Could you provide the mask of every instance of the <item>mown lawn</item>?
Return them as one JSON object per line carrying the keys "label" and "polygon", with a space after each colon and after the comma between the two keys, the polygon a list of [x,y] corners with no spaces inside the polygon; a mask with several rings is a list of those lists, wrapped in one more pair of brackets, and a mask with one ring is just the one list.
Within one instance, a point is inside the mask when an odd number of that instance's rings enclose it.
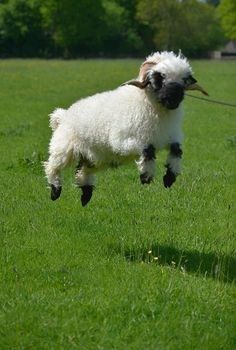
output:
{"label": "mown lawn", "polygon": [[[46,158],[50,132],[48,125],[48,114],[56,107],[66,107],[79,98],[114,87],[137,75],[140,60],[43,61],[39,60],[1,60],[0,65],[0,145],[1,149],[0,182],[1,267],[0,272],[0,349],[147,349],[151,350],[234,349],[236,316],[234,279],[236,266],[233,212],[234,208],[233,193],[235,186],[235,109],[203,102],[186,97],[185,107],[186,115],[184,126],[185,133],[183,174],[169,191],[162,184],[163,169],[166,153],[158,156],[158,175],[154,183],[149,186],[141,186],[137,172],[134,164],[98,174],[98,186],[88,207],[81,208],[79,191],[74,187],[73,168],[65,171],[63,192],[60,200],[51,203],[41,163]],[[193,61],[195,76],[213,98],[235,103],[236,83],[236,62]]]}

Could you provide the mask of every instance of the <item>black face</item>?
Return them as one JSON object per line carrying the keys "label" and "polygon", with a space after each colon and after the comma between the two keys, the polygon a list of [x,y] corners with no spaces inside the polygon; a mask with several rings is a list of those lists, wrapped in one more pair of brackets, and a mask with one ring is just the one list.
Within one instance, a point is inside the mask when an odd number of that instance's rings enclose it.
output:
{"label": "black face", "polygon": [[158,100],[162,105],[168,109],[176,109],[182,101],[184,97],[184,86],[179,83],[175,82],[170,82],[162,87],[158,92],[157,95]]}
{"label": "black face", "polygon": [[154,72],[150,80],[151,85],[155,93],[157,99],[162,105],[168,109],[176,109],[182,101],[184,98],[184,91],[185,87],[192,84],[196,82],[196,80],[191,76],[186,77],[186,79],[183,79],[183,83],[173,82],[165,83],[165,78],[162,74],[158,72]]}

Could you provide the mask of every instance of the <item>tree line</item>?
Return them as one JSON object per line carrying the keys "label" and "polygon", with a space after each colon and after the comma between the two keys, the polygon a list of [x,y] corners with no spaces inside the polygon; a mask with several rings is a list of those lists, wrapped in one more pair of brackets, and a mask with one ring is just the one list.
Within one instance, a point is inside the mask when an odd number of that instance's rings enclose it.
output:
{"label": "tree line", "polygon": [[[193,57],[202,57],[209,51],[216,48],[224,42],[226,30],[223,28],[228,27],[228,21],[221,21],[224,10],[219,11],[223,4],[233,2],[235,0],[222,0],[222,4],[215,0],[203,2],[196,0],[52,0],[0,0],[0,57],[62,57],[66,58],[77,57],[115,57],[144,55],[148,52],[156,50],[177,50],[181,49],[184,54]],[[220,24],[226,23],[225,27]]]}

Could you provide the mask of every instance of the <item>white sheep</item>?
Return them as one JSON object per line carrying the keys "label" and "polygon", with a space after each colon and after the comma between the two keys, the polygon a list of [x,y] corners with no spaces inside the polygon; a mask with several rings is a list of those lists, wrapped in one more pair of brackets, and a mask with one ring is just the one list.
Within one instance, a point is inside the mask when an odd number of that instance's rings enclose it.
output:
{"label": "white sheep", "polygon": [[181,173],[181,158],[182,154],[181,145],[183,139],[182,128],[182,119],[183,115],[182,104],[185,89],[198,90],[205,94],[206,93],[196,82],[192,75],[192,70],[186,58],[180,54],[176,55],[172,52],[157,52],[148,57],[141,66],[139,75],[136,80],[131,80],[114,90],[101,93],[79,100],[66,110],[60,108],[55,110],[50,116],[50,125],[53,131],[49,149],[49,160],[44,163],[47,180],[51,187],[51,199],[55,200],[60,196],[61,188],[60,172],[62,168],[73,162],[77,163],[76,174],[76,183],[82,190],[81,202],[83,206],[87,204],[91,198],[95,182],[95,173],[99,170],[115,165],[119,165],[132,160],[136,160],[142,184],[150,184],[155,174],[155,153],[167,147],[169,152],[166,164],[167,171],[163,178],[165,187],[170,187],[175,180],[177,175]]}

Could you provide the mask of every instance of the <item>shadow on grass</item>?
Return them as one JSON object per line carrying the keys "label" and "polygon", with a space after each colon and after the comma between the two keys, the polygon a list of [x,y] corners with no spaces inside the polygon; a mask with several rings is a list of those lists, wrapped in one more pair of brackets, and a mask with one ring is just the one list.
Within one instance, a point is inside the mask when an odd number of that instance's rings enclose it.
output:
{"label": "shadow on grass", "polygon": [[220,255],[212,253],[207,253],[195,251],[181,251],[171,246],[159,245],[153,245],[149,250],[141,249],[125,249],[120,246],[119,254],[123,255],[128,262],[140,262],[165,266],[169,266],[178,269],[184,273],[192,273],[215,279],[224,282],[232,283],[236,278],[236,259],[233,257],[225,255]]}

